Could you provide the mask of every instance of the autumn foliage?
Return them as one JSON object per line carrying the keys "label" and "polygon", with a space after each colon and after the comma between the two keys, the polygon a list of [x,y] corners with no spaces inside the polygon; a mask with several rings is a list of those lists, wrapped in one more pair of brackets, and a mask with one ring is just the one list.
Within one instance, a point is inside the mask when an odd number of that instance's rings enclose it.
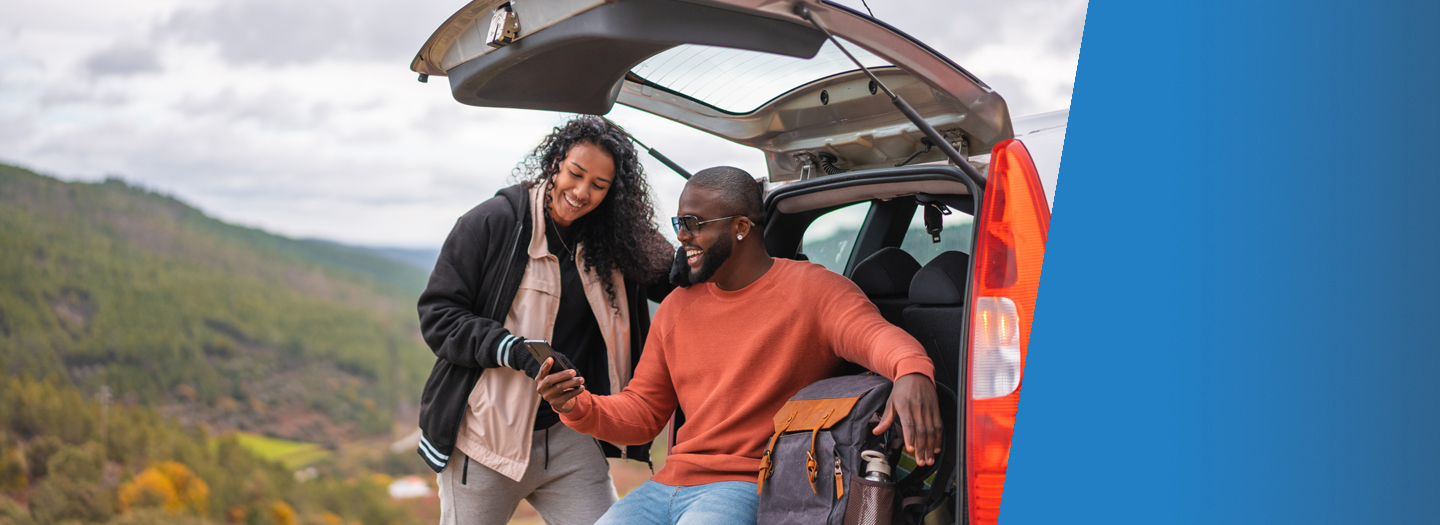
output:
{"label": "autumn foliage", "polygon": [[209,486],[182,463],[171,461],[162,461],[149,467],[121,486],[118,495],[121,512],[126,512],[133,508],[148,507],[157,507],[171,513],[188,513],[202,515],[207,512],[209,501]]}

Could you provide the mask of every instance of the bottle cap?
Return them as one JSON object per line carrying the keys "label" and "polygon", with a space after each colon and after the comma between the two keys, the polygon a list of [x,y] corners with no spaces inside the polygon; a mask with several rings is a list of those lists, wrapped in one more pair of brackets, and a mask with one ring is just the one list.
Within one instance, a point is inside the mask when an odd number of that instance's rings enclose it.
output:
{"label": "bottle cap", "polygon": [[885,458],[884,454],[877,451],[868,450],[861,453],[861,458],[867,462],[866,471],[867,475],[873,472],[877,472],[883,474],[887,477],[891,475],[891,468]]}

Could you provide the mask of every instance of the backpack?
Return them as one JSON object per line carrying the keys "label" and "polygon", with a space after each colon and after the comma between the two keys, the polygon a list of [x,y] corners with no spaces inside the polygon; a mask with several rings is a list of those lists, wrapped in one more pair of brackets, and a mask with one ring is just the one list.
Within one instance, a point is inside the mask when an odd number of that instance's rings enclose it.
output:
{"label": "backpack", "polygon": [[[935,465],[919,468],[895,482],[894,499],[879,505],[894,508],[894,514],[878,520],[847,518],[846,511],[852,497],[866,485],[875,484],[863,479],[864,463],[860,456],[865,449],[883,452],[891,465],[895,465],[903,447],[898,420],[882,436],[871,433],[884,412],[893,384],[884,377],[869,373],[827,379],[811,384],[793,396],[774,417],[775,430],[762,457],[758,478],[759,501],[758,524],[777,524],[918,523],[923,516],[944,503],[955,472],[954,397],[942,388],[937,392],[946,429],[944,450]],[[934,472],[937,483],[927,492],[923,490],[925,481]],[[875,493],[867,488],[866,497],[873,498]]]}

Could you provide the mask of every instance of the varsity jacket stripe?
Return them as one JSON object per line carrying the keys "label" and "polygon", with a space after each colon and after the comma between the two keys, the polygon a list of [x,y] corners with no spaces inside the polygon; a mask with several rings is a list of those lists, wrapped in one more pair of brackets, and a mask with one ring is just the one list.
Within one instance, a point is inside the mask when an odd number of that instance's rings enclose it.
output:
{"label": "varsity jacket stripe", "polygon": [[418,448],[421,455],[431,467],[433,469],[443,470],[448,462],[449,456],[437,452],[422,433]]}

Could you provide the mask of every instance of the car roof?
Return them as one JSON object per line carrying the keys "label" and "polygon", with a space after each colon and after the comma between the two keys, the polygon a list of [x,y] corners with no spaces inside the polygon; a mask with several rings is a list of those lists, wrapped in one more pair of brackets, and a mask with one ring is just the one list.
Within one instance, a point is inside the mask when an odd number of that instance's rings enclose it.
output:
{"label": "car roof", "polygon": [[[455,99],[469,105],[605,114],[618,102],[764,151],[771,181],[795,180],[821,157],[844,170],[890,166],[924,150],[922,135],[831,42],[791,10],[802,3],[888,86],[908,102],[948,139],[968,152],[984,152],[1014,135],[1005,100],[973,75],[903,32],[845,7],[821,0],[775,3],[769,0],[622,0],[530,0],[510,4],[501,0],[474,0],[441,25],[419,51],[410,68],[425,75],[448,76]],[[520,27],[513,42],[500,48],[487,45],[487,34],[496,9],[513,11]],[[942,160],[938,147],[910,161]]]}

